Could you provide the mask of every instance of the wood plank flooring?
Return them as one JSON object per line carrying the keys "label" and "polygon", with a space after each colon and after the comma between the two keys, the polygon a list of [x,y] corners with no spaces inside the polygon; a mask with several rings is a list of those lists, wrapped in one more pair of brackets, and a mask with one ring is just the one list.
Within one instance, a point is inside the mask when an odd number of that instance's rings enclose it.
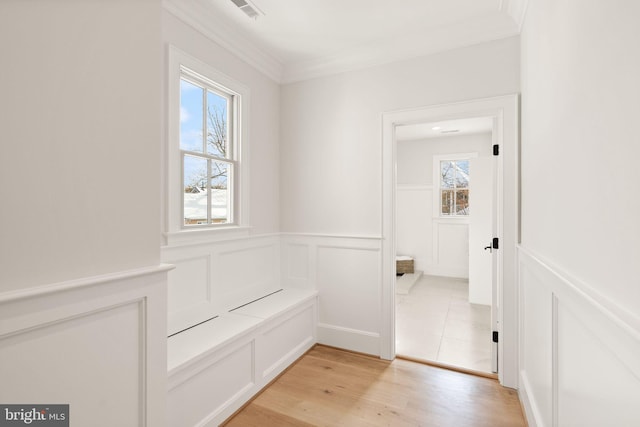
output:
{"label": "wood plank flooring", "polygon": [[318,345],[304,356],[249,404],[226,423],[227,427],[304,426],[407,426],[470,427],[526,426],[516,391],[502,387],[496,380],[474,376],[399,359],[390,362],[367,356]]}

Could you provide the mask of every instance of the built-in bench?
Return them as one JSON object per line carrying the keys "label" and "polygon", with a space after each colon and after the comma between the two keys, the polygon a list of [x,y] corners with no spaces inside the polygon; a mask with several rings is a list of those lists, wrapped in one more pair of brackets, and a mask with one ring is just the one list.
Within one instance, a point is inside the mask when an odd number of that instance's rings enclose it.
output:
{"label": "built-in bench", "polygon": [[268,295],[260,296],[248,303],[218,315],[207,321],[172,336],[168,340],[168,398],[169,426],[216,426],[231,415],[293,362],[315,344],[317,320],[317,291],[301,289],[282,289]]}

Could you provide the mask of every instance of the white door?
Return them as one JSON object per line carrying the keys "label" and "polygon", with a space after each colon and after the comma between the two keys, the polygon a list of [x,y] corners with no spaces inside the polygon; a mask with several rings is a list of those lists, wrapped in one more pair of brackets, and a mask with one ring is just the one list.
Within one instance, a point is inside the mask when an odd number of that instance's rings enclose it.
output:
{"label": "white door", "polygon": [[479,157],[470,159],[469,203],[470,207],[469,226],[469,302],[475,304],[492,305],[492,252],[490,248],[493,236],[493,159],[488,157]]}
{"label": "white door", "polygon": [[[495,330],[494,324],[496,316],[494,263],[496,259],[492,247],[494,216],[494,159],[490,157],[480,157],[470,159],[470,166],[469,203],[470,207],[469,226],[469,303],[491,306],[491,327]],[[497,372],[497,345],[492,343],[492,371]],[[487,336],[487,340],[491,340],[492,336]]]}

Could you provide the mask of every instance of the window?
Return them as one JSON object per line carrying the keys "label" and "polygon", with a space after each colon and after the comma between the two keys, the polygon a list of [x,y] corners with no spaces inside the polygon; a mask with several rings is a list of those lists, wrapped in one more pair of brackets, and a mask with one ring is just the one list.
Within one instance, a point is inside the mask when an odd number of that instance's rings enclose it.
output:
{"label": "window", "polygon": [[249,229],[249,128],[249,114],[250,92],[247,87],[204,62],[182,51],[174,46],[168,46],[167,132],[164,180],[166,187],[163,200],[166,229],[164,234],[166,244],[170,245],[202,239],[214,239],[246,235]]}
{"label": "window", "polygon": [[182,165],[183,205],[183,226],[226,224],[234,223],[234,208],[235,186],[233,177],[237,166],[234,147],[235,137],[235,115],[237,95],[229,92],[216,84],[188,69],[182,68],[180,80],[180,149]]}
{"label": "window", "polygon": [[440,187],[440,216],[469,216],[469,159],[459,159],[457,160],[440,160],[439,165]]}

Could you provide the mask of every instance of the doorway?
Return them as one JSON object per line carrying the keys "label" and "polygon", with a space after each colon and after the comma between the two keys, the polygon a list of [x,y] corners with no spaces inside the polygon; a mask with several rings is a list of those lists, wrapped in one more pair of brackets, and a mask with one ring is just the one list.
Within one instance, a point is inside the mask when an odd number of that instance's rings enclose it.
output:
{"label": "doorway", "polygon": [[517,387],[517,341],[518,321],[517,290],[515,286],[515,247],[518,237],[518,121],[518,95],[504,96],[422,108],[413,110],[383,113],[383,264],[382,268],[383,288],[382,302],[381,357],[392,360],[396,355],[395,340],[395,326],[396,226],[397,178],[396,174],[397,148],[396,133],[400,126],[482,117],[491,117],[494,121],[494,136],[499,154],[496,158],[496,171],[495,186],[500,197],[495,204],[495,243],[500,246],[494,253],[492,266],[496,283],[495,304],[496,311],[493,335],[497,339],[498,377],[504,386]]}
{"label": "doorway", "polygon": [[396,130],[397,157],[396,220],[396,246],[399,257],[410,258],[415,271],[406,269],[404,262],[397,262],[396,299],[396,351],[399,356],[486,374],[496,372],[497,366],[491,340],[493,292],[492,251],[484,249],[494,234],[494,204],[493,117],[481,117],[399,126]]}

